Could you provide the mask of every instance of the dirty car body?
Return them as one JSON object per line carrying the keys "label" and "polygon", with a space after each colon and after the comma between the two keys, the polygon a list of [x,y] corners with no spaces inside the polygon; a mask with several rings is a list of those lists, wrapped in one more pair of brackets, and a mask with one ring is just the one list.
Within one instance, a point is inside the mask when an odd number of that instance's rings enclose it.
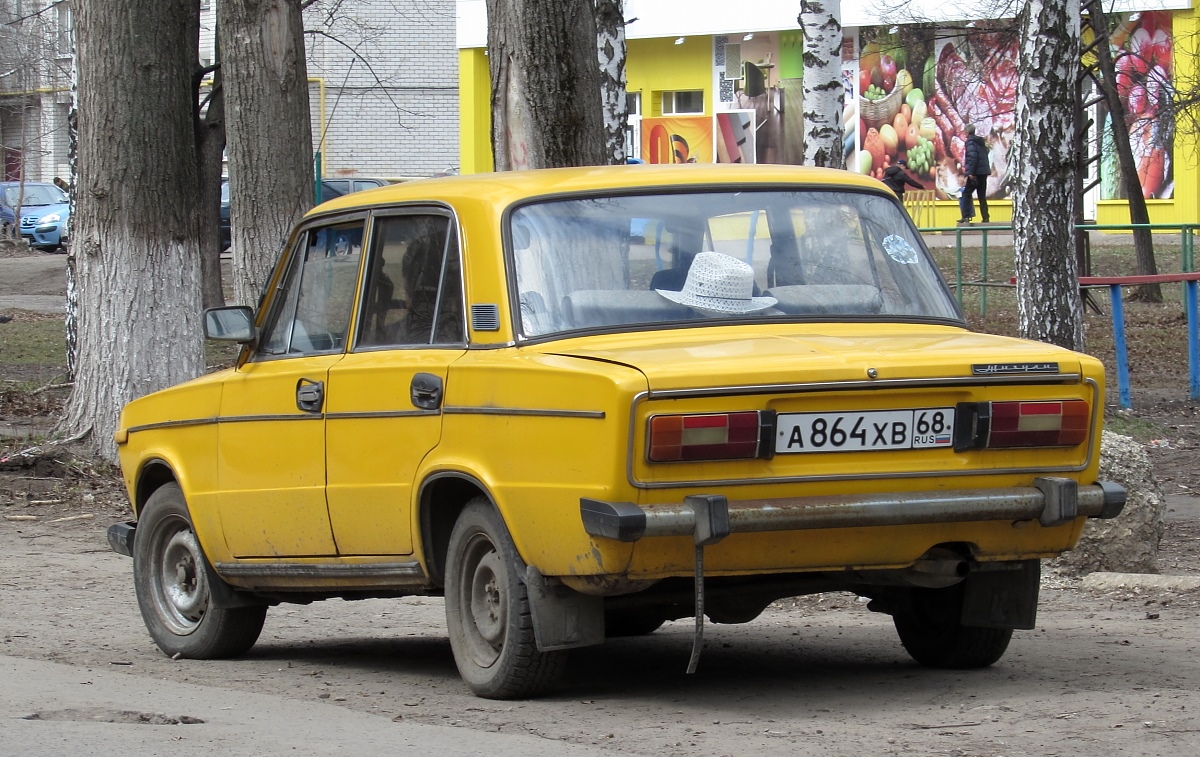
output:
{"label": "dirty car body", "polygon": [[1104,378],[1097,359],[1049,345],[970,332],[917,231],[893,195],[877,182],[845,172],[779,167],[638,166],[529,172],[429,180],[350,195],[318,207],[298,226],[270,281],[259,312],[227,307],[206,314],[208,335],[245,343],[236,367],[133,401],[124,411],[117,442],[136,521],[109,531],[114,548],[134,557],[139,602],[153,638],[169,654],[208,658],[238,654],[253,645],[267,605],[332,597],[444,595],[455,662],[470,689],[483,697],[529,697],[553,687],[567,650],[618,635],[650,633],[667,620],[697,616],[694,669],[704,622],[747,623],[778,598],[835,590],[855,592],[892,617],[903,645],[923,665],[964,668],[989,666],[1003,655],[1014,628],[1034,627],[1040,562],[1073,547],[1088,517],[1113,517],[1125,502],[1121,486],[1097,481]]}

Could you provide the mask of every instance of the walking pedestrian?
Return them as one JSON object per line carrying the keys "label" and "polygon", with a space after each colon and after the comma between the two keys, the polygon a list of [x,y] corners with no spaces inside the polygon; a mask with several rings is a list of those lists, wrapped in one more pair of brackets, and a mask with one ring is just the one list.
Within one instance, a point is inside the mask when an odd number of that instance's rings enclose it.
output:
{"label": "walking pedestrian", "polygon": [[971,192],[975,193],[978,199],[982,221],[987,224],[990,220],[986,198],[987,180],[991,172],[988,155],[988,147],[984,138],[976,134],[976,128],[972,123],[965,126],[966,137],[963,171],[966,176],[965,207],[960,223],[968,223],[973,219],[974,211],[971,200]]}

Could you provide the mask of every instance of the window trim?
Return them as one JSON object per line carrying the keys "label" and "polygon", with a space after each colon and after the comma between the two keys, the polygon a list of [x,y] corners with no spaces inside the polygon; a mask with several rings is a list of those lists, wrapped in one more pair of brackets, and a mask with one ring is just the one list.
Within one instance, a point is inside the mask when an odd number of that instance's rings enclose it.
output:
{"label": "window trim", "polygon": [[[470,342],[467,318],[466,285],[461,222],[453,207],[425,202],[408,205],[392,205],[370,209],[369,237],[361,271],[351,336],[348,344],[347,353],[367,353],[383,351],[426,349],[466,349]],[[386,219],[407,216],[435,216],[447,218],[456,242],[459,259],[459,292],[463,321],[460,342],[434,342],[419,344],[365,345],[361,343],[361,326],[365,304],[367,278],[374,253],[377,223]],[[445,272],[445,249],[443,255],[443,270],[439,275],[439,287],[437,305],[440,311]]]}

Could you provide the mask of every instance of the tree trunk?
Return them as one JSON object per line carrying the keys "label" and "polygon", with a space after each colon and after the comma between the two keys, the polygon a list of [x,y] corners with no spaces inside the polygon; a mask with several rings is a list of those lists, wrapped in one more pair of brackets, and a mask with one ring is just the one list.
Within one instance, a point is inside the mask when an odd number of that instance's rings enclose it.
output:
{"label": "tree trunk", "polygon": [[313,204],[313,148],[301,5],[300,0],[217,0],[218,32],[226,101],[226,128],[231,208],[234,293],[237,303],[254,306],[292,227]]}
{"label": "tree trunk", "polygon": [[203,371],[196,167],[193,127],[194,94],[192,75],[196,59],[197,17],[194,0],[125,0],[121,3],[81,0],[74,5],[79,87],[79,163],[82,170],[76,190],[78,216],[72,219],[78,303],[78,364],[74,385],[58,433],[87,440],[89,448],[107,460],[116,460],[115,434],[122,405],[131,399],[196,376]]}
{"label": "tree trunk", "polygon": [[625,65],[627,52],[623,11],[623,0],[596,0],[597,45],[601,76],[602,108],[602,118],[605,140],[605,153],[610,164],[618,165],[625,163],[627,155],[626,130],[628,116]]}
{"label": "tree trunk", "polygon": [[[1129,122],[1127,110],[1124,102],[1117,92],[1115,67],[1107,37],[1110,26],[1101,0],[1097,0],[1091,4],[1089,11],[1092,17],[1092,27],[1105,32],[1105,39],[1095,47],[1100,74],[1100,84],[1109,111],[1114,145],[1129,206],[1131,224],[1150,224],[1149,215],[1129,138]],[[1153,246],[1152,232],[1147,228],[1135,228],[1133,232],[1137,275],[1156,275],[1157,269]],[[1136,288],[1131,298],[1149,302],[1162,302],[1161,286],[1157,284],[1147,284]],[[1104,129],[1101,123],[1097,128]]]}
{"label": "tree trunk", "polygon": [[1022,336],[1082,351],[1083,347],[1082,308],[1075,257],[1074,180],[1079,158],[1074,145],[1073,102],[1074,82],[1079,60],[1079,4],[1070,0],[1027,0],[1019,18],[1020,36],[1019,79],[1016,108],[1016,133],[1010,165],[1015,167],[1013,228],[1015,245],[1019,327]]}
{"label": "tree trunk", "polygon": [[[218,42],[215,56],[217,63],[215,67],[206,109],[196,113],[196,140],[197,148],[201,235],[201,256],[203,302],[205,309],[225,305],[221,270],[220,197],[225,144],[224,95]],[[206,72],[198,67],[195,78],[198,103],[201,82]]]}
{"label": "tree trunk", "polygon": [[842,80],[842,52],[843,36],[840,21],[840,0],[802,0],[799,20],[803,33],[803,74],[804,164],[841,169],[845,167],[844,160],[842,115],[845,95]]}
{"label": "tree trunk", "polygon": [[494,161],[496,171],[573,166],[600,165],[607,163],[600,97],[600,70],[597,59],[597,34],[592,0],[487,0],[489,57],[491,86],[492,138]]}

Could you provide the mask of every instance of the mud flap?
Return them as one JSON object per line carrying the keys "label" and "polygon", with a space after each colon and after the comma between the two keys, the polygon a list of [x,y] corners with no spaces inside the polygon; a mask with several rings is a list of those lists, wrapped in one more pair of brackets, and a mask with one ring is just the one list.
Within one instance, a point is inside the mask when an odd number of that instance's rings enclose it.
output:
{"label": "mud flap", "polygon": [[1040,583],[1040,560],[1035,559],[1000,564],[971,572],[964,581],[963,605],[960,619],[963,626],[1033,630],[1035,625]]}
{"label": "mud flap", "polygon": [[533,624],[536,644],[539,651],[544,652],[603,644],[604,640],[604,602],[602,597],[589,596],[575,591],[564,585],[557,579],[544,577],[534,566],[527,566],[524,576]]}

